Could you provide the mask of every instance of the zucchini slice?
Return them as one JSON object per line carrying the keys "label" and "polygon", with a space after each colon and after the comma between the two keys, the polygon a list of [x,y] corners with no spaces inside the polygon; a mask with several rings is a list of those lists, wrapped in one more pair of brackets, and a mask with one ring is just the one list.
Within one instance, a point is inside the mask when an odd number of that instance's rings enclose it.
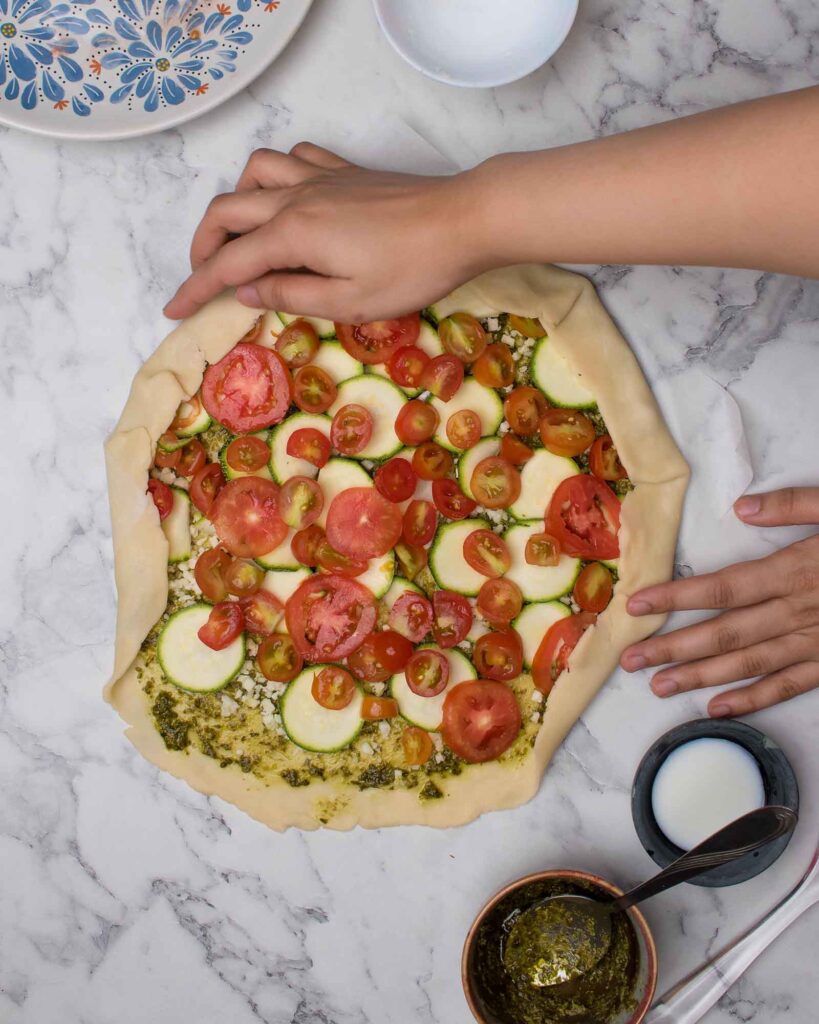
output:
{"label": "zucchini slice", "polygon": [[324,497],[324,504],[317,522],[323,529],[326,525],[327,512],[333,499],[342,492],[350,488],[359,487],[370,487],[374,486],[371,478],[364,468],[357,462],[349,458],[335,457],[328,460],[326,464],[318,473],[318,481]]}
{"label": "zucchini slice", "polygon": [[514,524],[503,534],[511,554],[512,564],[505,577],[518,585],[526,602],[537,602],[550,601],[563,596],[571,591],[581,567],[581,560],[562,555],[557,566],[547,567],[532,565],[525,561],[525,548],[528,538],[532,535],[544,531],[542,522]]}
{"label": "zucchini slice", "polygon": [[583,409],[594,407],[596,402],[594,397],[584,384],[582,376],[574,369],[564,357],[556,352],[548,337],[543,337],[536,343],[531,362],[531,377],[553,405],[562,407]]}
{"label": "zucchini slice", "polygon": [[[229,464],[226,457],[227,449],[231,442],[227,442],[222,448],[219,453],[219,461],[226,480],[233,480],[241,477],[252,476],[259,477],[265,479],[272,479],[272,475],[268,464],[251,473],[233,469]],[[266,436],[261,438],[267,442]]]}
{"label": "zucchini slice", "polygon": [[390,586],[386,593],[381,598],[382,603],[389,613],[400,596],[407,592],[417,593],[425,597],[423,590],[416,584],[399,576],[394,576]]}
{"label": "zucchini slice", "polygon": [[280,484],[295,475],[299,475],[314,478],[318,475],[319,469],[308,461],[287,455],[287,444],[289,439],[296,430],[306,428],[315,428],[329,438],[331,421],[327,416],[307,413],[293,413],[271,431],[269,443],[271,448],[270,469],[273,479]]}
{"label": "zucchini slice", "polygon": [[172,564],[184,561],[191,557],[191,503],[188,493],[179,487],[170,487],[173,494],[173,504],[169,515],[160,523],[168,543],[168,563]]}
{"label": "zucchini slice", "polygon": [[364,364],[357,360],[347,352],[338,341],[322,341],[315,357],[311,360],[311,364],[319,367],[325,371],[337,385],[346,380],[361,375],[364,371]]}
{"label": "zucchini slice", "polygon": [[279,311],[277,315],[285,326],[286,326],[299,319],[303,319],[309,323],[314,327],[320,338],[334,338],[336,334],[335,324],[332,320],[287,313]]}
{"label": "zucchini slice", "polygon": [[394,428],[397,416],[407,400],[400,388],[392,382],[373,374],[363,374],[343,382],[339,387],[336,400],[327,412],[331,417],[342,407],[348,404],[357,404],[363,406],[371,413],[373,420],[373,432],[370,440],[364,449],[353,457],[357,460],[381,460],[393,456],[402,446]]}
{"label": "zucchini slice", "polygon": [[534,657],[543,638],[548,629],[556,622],[571,615],[571,609],[559,601],[547,601],[545,602],[526,605],[512,624],[522,641],[524,665],[527,669],[531,668]]}
{"label": "zucchini slice", "polygon": [[255,559],[256,563],[261,567],[267,570],[280,570],[290,572],[304,567],[294,556],[291,549],[291,542],[295,531],[289,530],[284,540],[273,550]]}
{"label": "zucchini slice", "polygon": [[[200,412],[193,422],[184,428],[181,428],[176,431],[178,437],[183,438],[189,438],[203,432],[210,426],[212,421],[210,416],[200,401]],[[182,402],[183,406],[187,403]]]}
{"label": "zucchini slice", "polygon": [[194,692],[212,692],[223,688],[238,674],[245,660],[245,641],[243,633],[223,650],[214,651],[198,638],[198,631],[208,620],[213,606],[206,603],[198,603],[179,610],[168,619],[160,634],[157,645],[157,659],[167,679],[182,689]]}
{"label": "zucchini slice", "polygon": [[[392,677],[390,684],[391,695],[398,703],[401,716],[409,722],[429,731],[438,731],[442,723],[444,701],[449,690],[459,683],[477,677],[477,673],[469,659],[461,651],[454,649],[441,650],[449,662],[450,673],[447,685],[441,693],[432,697],[420,696],[410,689],[403,672]],[[434,644],[420,645],[419,650],[432,648],[440,651]]]}
{"label": "zucchini slice", "polygon": [[357,582],[368,588],[375,598],[381,598],[388,592],[392,583],[395,573],[396,560],[394,551],[390,550],[385,556],[369,560],[369,566],[366,571],[356,578]]}
{"label": "zucchini slice", "polygon": [[500,450],[500,440],[496,437],[483,437],[470,449],[463,453],[459,460],[457,471],[459,485],[466,496],[474,499],[470,486],[472,474],[477,464],[484,459],[498,454]]}
{"label": "zucchini slice", "polygon": [[446,433],[446,423],[451,415],[466,408],[472,411],[480,417],[482,437],[495,434],[503,418],[503,404],[497,392],[482,385],[472,377],[467,377],[453,398],[448,403],[431,396],[430,402],[440,416],[439,429],[434,438],[437,443],[450,451],[461,452],[449,442]]}
{"label": "zucchini slice", "polygon": [[288,686],[280,702],[282,724],[289,738],[298,746],[305,750],[319,752],[331,752],[348,747],[358,735],[362,725],[361,710],[363,694],[359,686],[349,705],[341,710],[324,709],[312,696],[312,685],[315,675],[328,665],[318,664],[303,670]]}
{"label": "zucchini slice", "polygon": [[[265,573],[261,588],[273,594],[285,603],[305,580],[309,578],[312,574],[311,570],[302,566],[295,569],[270,570]],[[276,628],[278,632],[287,632],[284,618],[282,618]]]}
{"label": "zucchini slice", "polygon": [[516,502],[508,510],[515,519],[526,521],[543,520],[555,490],[562,481],[582,472],[573,459],[556,455],[545,449],[537,449],[534,454],[520,470],[521,480],[521,492]]}
{"label": "zucchini slice", "polygon": [[429,567],[439,587],[469,596],[475,596],[487,577],[479,573],[470,566],[463,555],[463,543],[469,535],[476,530],[489,528],[487,522],[482,519],[466,519],[461,521],[449,522],[439,528],[430,550]]}

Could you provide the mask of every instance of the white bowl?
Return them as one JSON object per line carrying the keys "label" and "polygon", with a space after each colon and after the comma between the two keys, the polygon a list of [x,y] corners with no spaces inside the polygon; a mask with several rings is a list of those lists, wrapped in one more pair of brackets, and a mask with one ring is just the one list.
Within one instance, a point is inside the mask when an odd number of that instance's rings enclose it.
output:
{"label": "white bowl", "polygon": [[372,0],[382,30],[397,52],[411,65],[432,78],[453,85],[488,88],[508,83],[526,76],[547,61],[563,43],[576,17],[579,0]]}

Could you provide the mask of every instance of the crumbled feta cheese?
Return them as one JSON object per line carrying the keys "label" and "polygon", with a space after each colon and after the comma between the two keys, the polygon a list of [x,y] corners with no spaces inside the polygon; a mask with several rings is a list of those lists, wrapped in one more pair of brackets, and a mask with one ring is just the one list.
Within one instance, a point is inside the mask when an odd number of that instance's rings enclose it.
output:
{"label": "crumbled feta cheese", "polygon": [[366,756],[370,756],[374,753],[372,745],[368,741],[364,741],[360,744],[359,751]]}
{"label": "crumbled feta cheese", "polygon": [[259,645],[258,642],[250,638],[248,638],[246,642],[246,647],[248,655],[255,656],[258,650]]}
{"label": "crumbled feta cheese", "polygon": [[377,682],[370,685],[371,692],[376,696],[382,696],[386,689],[386,682]]}
{"label": "crumbled feta cheese", "polygon": [[510,426],[508,422],[504,420],[499,426],[498,431],[500,434],[504,434],[510,431]]}
{"label": "crumbled feta cheese", "polygon": [[437,753],[434,755],[434,759],[436,763],[440,764],[444,762],[444,755],[441,753]]}
{"label": "crumbled feta cheese", "polygon": [[375,467],[375,463],[371,460],[367,459],[363,459],[361,462],[362,466],[370,472]]}
{"label": "crumbled feta cheese", "polygon": [[531,721],[536,723],[540,721],[540,717],[538,712],[536,711],[535,711],[531,714],[530,719]]}
{"label": "crumbled feta cheese", "polygon": [[389,722],[383,720],[379,722],[378,727],[380,733],[382,737],[387,737],[390,733],[390,726]]}
{"label": "crumbled feta cheese", "polygon": [[471,644],[467,640],[463,640],[457,644],[457,647],[464,651],[468,653],[471,651]]}
{"label": "crumbled feta cheese", "polygon": [[490,332],[494,332],[498,330],[500,326],[500,322],[498,316],[493,316],[486,319],[487,328]]}
{"label": "crumbled feta cheese", "polygon": [[177,480],[176,474],[168,467],[162,467],[156,474],[156,478],[169,486],[172,486],[176,484]]}
{"label": "crumbled feta cheese", "polygon": [[274,711],[274,707],[273,703],[270,699],[265,697],[261,701],[260,705],[262,714],[266,716],[272,717]]}
{"label": "crumbled feta cheese", "polygon": [[431,736],[434,748],[439,751],[443,749],[443,738],[439,733],[435,732],[430,734]]}
{"label": "crumbled feta cheese", "polygon": [[542,703],[543,697],[543,693],[539,690],[535,688],[532,692],[531,697],[532,702],[538,704]]}
{"label": "crumbled feta cheese", "polygon": [[403,771],[400,769],[395,769],[394,772],[394,777],[396,781],[401,779],[403,776]]}
{"label": "crumbled feta cheese", "polygon": [[239,704],[227,694],[220,694],[220,701],[221,707],[220,709],[222,717],[228,717],[236,712],[239,708]]}

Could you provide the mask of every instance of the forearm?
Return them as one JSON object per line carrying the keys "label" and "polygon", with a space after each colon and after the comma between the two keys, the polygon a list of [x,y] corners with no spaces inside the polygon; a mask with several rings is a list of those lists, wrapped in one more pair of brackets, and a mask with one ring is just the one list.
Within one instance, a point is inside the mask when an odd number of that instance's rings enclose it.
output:
{"label": "forearm", "polygon": [[528,261],[550,261],[574,263],[677,264],[746,267],[819,277],[819,245],[815,239],[819,214],[819,87],[741,104],[594,141],[538,152],[494,157],[467,175],[485,212],[482,222],[487,265]]}

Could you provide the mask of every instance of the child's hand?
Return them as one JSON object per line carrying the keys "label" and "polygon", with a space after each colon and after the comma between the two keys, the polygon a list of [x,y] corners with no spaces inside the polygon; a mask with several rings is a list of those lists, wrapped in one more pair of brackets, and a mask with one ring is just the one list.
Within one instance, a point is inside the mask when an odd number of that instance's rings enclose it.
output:
{"label": "child's hand", "polygon": [[[759,560],[734,565],[717,572],[648,588],[632,596],[627,607],[633,615],[688,609],[727,609],[719,615],[704,622],[649,639],[625,650],[620,663],[628,671],[677,662],[653,676],[651,687],[659,697],[761,676],[749,685],[724,691],[711,699],[707,710],[711,716],[741,715],[781,702],[819,686],[819,533]],[[819,488],[797,488],[741,498],[734,507],[738,516],[747,524],[761,526],[819,524]]]}
{"label": "child's hand", "polygon": [[486,268],[483,246],[478,236],[483,218],[474,213],[486,205],[469,173],[435,178],[364,170],[317,146],[302,142],[288,155],[269,150],[254,151],[233,192],[215,197],[195,234],[191,249],[192,273],[164,310],[173,320],[188,316],[226,287],[236,286],[238,299],[249,306],[316,315],[343,322],[359,322],[403,314],[420,309]]}

